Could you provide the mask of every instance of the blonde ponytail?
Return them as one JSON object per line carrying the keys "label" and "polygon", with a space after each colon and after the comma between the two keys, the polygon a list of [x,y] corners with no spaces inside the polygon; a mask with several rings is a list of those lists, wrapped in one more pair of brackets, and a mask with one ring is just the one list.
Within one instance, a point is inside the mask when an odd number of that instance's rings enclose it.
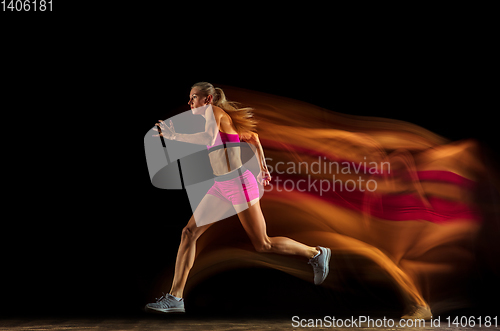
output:
{"label": "blonde ponytail", "polygon": [[256,131],[257,122],[253,116],[253,109],[249,107],[239,108],[239,103],[227,100],[226,96],[221,88],[214,88],[212,84],[205,82],[201,82],[192,86],[192,88],[198,88],[204,95],[212,95],[213,99],[212,103],[213,105],[221,108],[230,116],[235,127],[240,136],[246,136],[250,135]]}

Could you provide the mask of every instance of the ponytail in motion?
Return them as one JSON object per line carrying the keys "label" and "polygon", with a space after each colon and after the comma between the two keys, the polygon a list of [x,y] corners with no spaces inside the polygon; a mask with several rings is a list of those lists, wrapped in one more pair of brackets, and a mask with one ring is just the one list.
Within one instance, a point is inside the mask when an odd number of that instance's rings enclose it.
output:
{"label": "ponytail in motion", "polygon": [[230,116],[235,127],[240,136],[245,136],[256,132],[257,121],[253,118],[253,109],[249,107],[239,108],[237,102],[229,101],[221,88],[216,88],[211,84],[207,82],[200,82],[193,85],[192,88],[198,88],[200,92],[207,96],[212,94],[213,98],[213,105],[221,108]]}

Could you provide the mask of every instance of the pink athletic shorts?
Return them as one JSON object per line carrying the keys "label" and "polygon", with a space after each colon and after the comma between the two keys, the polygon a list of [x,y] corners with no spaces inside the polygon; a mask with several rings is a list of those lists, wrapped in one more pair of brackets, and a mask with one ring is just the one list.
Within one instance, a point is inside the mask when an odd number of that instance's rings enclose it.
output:
{"label": "pink athletic shorts", "polygon": [[252,172],[247,169],[242,167],[225,175],[217,176],[214,184],[207,193],[208,194],[215,196],[225,201],[229,201],[234,205],[243,204],[260,197],[259,196],[259,189],[258,184]]}

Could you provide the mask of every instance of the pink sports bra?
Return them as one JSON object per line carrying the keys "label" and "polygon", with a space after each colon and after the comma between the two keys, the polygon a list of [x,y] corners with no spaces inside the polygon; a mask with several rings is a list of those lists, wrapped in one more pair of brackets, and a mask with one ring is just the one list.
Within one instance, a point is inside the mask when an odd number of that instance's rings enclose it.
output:
{"label": "pink sports bra", "polygon": [[209,150],[214,147],[224,145],[227,143],[238,143],[240,142],[239,135],[237,134],[230,134],[219,131],[219,134],[218,134],[216,139],[214,145],[210,146],[207,145],[207,149]]}

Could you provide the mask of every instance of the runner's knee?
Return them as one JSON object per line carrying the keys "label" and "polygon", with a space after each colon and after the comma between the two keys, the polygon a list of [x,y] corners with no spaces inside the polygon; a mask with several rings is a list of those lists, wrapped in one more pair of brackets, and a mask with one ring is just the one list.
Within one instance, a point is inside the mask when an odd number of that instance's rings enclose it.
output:
{"label": "runner's knee", "polygon": [[189,226],[187,226],[183,228],[182,233],[182,240],[187,240],[189,241],[194,240],[196,239],[194,234],[192,230]]}
{"label": "runner's knee", "polygon": [[268,241],[263,241],[265,242],[261,242],[254,244],[256,251],[262,253],[269,252],[272,250],[272,246],[270,242]]}

